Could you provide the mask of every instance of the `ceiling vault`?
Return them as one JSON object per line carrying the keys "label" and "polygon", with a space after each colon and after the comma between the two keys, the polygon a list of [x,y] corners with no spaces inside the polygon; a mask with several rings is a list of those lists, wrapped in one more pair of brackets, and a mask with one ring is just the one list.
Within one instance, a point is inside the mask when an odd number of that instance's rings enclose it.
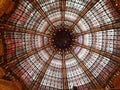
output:
{"label": "ceiling vault", "polygon": [[91,89],[105,89],[112,86],[116,87],[112,81],[114,76],[120,75],[120,62],[120,14],[118,8],[120,3],[116,0],[18,0],[14,2],[15,6],[13,11],[10,14],[2,12],[11,8],[6,8],[8,4],[14,0],[2,0],[0,3],[1,10],[0,12],[2,16],[0,16],[0,47],[1,51],[0,58],[0,64],[3,69],[5,69],[8,74],[6,74],[6,78],[11,78],[11,74],[14,78],[23,82],[23,87],[25,87],[25,90],[59,90],[71,90],[78,87],[78,90]]}

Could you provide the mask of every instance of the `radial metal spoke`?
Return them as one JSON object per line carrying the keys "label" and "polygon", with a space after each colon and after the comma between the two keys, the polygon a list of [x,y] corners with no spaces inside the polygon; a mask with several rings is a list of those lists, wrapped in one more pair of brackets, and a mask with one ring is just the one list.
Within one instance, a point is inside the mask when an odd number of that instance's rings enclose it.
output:
{"label": "radial metal spoke", "polygon": [[51,62],[54,57],[54,56],[57,52],[58,51],[54,51],[53,53],[49,58],[43,67],[41,71],[43,72],[40,72],[40,73],[37,78],[33,85],[32,90],[38,90],[39,87],[46,72]]}
{"label": "radial metal spoke", "polygon": [[114,29],[119,29],[120,27],[120,22],[117,22],[109,24],[102,26],[93,28],[93,29],[88,30],[81,33],[75,33],[78,35],[82,35],[91,33],[95,33],[96,32],[109,30]]}
{"label": "radial metal spoke", "polygon": [[82,48],[84,48],[99,54],[100,55],[104,56],[111,59],[112,60],[117,62],[120,63],[120,57],[114,55],[110,53],[105,51],[99,50],[95,48],[88,46],[78,43],[74,43],[74,45],[79,46]]}
{"label": "radial metal spoke", "polygon": [[46,14],[43,10],[41,6],[39,4],[37,0],[28,0],[37,11],[41,14],[44,19],[45,17],[45,19],[48,23],[53,29],[54,30],[56,30],[55,27]]}
{"label": "radial metal spoke", "polygon": [[64,26],[65,16],[66,3],[66,0],[60,0],[60,3],[61,15],[62,26]]}
{"label": "radial metal spoke", "polygon": [[77,61],[78,63],[85,73],[89,78],[91,81],[96,87],[97,88],[102,88],[102,87],[99,82],[93,75],[89,70],[80,59],[79,57],[78,59],[78,57],[74,52],[72,49],[69,49],[71,53]]}
{"label": "radial metal spoke", "polygon": [[71,29],[73,29],[75,25],[79,22],[82,17],[94,6],[99,0],[91,0],[85,8],[86,9],[82,9],[84,10],[80,12],[78,17],[70,28]]}
{"label": "radial metal spoke", "polygon": [[0,24],[1,33],[2,32],[15,32],[26,33],[31,34],[38,35],[51,38],[52,36],[48,34],[46,34],[42,32],[36,32],[36,30],[30,29],[29,29],[22,27],[14,25],[6,24]]}
{"label": "radial metal spoke", "polygon": [[17,57],[14,57],[10,62],[6,62],[8,63],[2,67],[9,67],[7,66],[12,67],[19,63],[18,60],[21,62],[27,58],[35,54],[40,51],[45,49],[46,48],[50,47],[51,45],[52,44],[48,44],[46,45],[39,47],[41,48],[36,48],[32,50],[27,53],[21,55]]}
{"label": "radial metal spoke", "polygon": [[65,53],[63,49],[62,54],[62,69],[63,81],[63,90],[68,90],[69,89],[68,86],[67,74],[65,61]]}

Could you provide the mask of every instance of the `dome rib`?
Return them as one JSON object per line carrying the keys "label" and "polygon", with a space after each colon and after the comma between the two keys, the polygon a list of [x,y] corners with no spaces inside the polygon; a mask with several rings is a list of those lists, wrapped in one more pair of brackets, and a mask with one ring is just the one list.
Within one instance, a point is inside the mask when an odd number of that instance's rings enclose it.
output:
{"label": "dome rib", "polygon": [[66,1],[65,0],[61,0],[60,3],[61,15],[61,25],[64,26],[65,16],[66,5]]}
{"label": "dome rib", "polygon": [[[9,32],[15,32],[13,31],[17,32],[31,34],[38,35],[47,37],[51,38],[51,35],[50,34],[46,34],[42,32],[37,32],[36,34],[35,30],[31,29],[29,29],[19,26],[8,24],[0,24],[1,29],[5,29],[1,31],[4,32],[4,31]],[[16,30],[17,27],[18,30]],[[23,30],[20,30],[21,29]]]}
{"label": "dome rib", "polygon": [[68,84],[67,75],[66,71],[67,73],[66,69],[65,58],[65,53],[63,49],[62,54],[62,69],[63,81],[63,88],[66,90],[67,90],[69,89]]}

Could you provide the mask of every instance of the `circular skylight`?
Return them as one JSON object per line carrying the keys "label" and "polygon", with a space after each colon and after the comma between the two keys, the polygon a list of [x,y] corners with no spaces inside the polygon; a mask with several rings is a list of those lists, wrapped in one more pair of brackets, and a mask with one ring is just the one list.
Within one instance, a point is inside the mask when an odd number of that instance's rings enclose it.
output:
{"label": "circular skylight", "polygon": [[7,64],[3,67],[9,68],[19,79],[23,81],[24,85],[31,90],[31,89],[40,90],[45,90],[43,89],[52,90],[65,90],[72,89],[76,85],[80,90],[84,90],[90,88],[94,89],[98,87],[101,88],[105,87],[107,83],[111,77],[118,67],[119,58],[120,54],[119,55],[120,50],[118,46],[120,45],[118,41],[120,39],[118,36],[120,32],[120,28],[119,15],[113,6],[111,0],[19,0],[17,8],[15,10],[5,23],[4,20],[0,25],[0,26],[3,31],[6,48],[7,54],[6,52],[6,56]]}

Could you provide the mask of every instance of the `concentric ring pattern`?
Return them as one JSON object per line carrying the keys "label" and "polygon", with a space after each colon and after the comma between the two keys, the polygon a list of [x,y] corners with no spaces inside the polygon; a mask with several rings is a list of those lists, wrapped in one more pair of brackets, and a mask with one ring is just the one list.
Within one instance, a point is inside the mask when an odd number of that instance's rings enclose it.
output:
{"label": "concentric ring pattern", "polygon": [[[119,15],[113,6],[111,0],[53,0],[19,0],[17,8],[15,10],[6,22],[1,23],[1,29],[4,29],[4,34],[7,52],[7,67],[11,69],[25,84],[29,89],[42,90],[46,89],[47,90],[55,90],[72,89],[76,85],[80,90],[84,90],[88,88],[97,88],[97,87],[101,88],[105,86],[118,67],[118,59],[116,58],[120,56],[120,42],[120,37],[118,37],[120,33],[120,28]],[[60,51],[54,48],[52,42],[52,37],[55,31],[62,27],[67,28],[76,36],[75,41],[71,48],[67,49],[66,51],[62,50]]]}

